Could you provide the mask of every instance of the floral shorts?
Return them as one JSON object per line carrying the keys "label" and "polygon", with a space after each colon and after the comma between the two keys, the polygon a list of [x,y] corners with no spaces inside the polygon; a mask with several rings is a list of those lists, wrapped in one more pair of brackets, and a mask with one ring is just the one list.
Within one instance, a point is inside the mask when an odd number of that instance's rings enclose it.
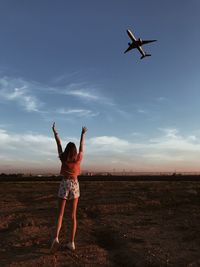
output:
{"label": "floral shorts", "polygon": [[79,197],[80,195],[79,183],[77,179],[69,179],[63,178],[61,182],[60,181],[60,185],[58,193],[58,197],[64,199],[70,199],[68,200],[74,199]]}

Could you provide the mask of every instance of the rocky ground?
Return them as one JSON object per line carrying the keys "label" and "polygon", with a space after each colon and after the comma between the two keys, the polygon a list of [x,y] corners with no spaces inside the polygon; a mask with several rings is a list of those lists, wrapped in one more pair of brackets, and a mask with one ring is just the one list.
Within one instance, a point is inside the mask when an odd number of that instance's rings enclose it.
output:
{"label": "rocky ground", "polygon": [[77,214],[78,226],[76,240],[76,252],[69,252],[66,247],[70,234],[70,205],[67,203],[60,239],[61,243],[60,248],[55,254],[51,254],[49,250],[52,239],[52,234],[56,220],[57,208],[57,198],[58,182],[0,182],[0,267],[33,266],[107,266],[128,266],[137,267],[141,266],[156,267],[168,266],[179,267],[193,267],[200,266],[200,182],[184,181],[169,182],[165,181],[135,181],[129,182],[109,181],[80,181],[81,197],[79,201]]}

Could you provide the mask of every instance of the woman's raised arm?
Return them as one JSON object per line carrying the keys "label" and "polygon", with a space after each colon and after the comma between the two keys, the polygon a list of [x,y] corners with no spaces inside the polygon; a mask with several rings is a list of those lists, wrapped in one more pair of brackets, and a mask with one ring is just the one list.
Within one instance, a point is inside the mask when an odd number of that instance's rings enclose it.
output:
{"label": "woman's raised arm", "polygon": [[87,130],[87,128],[86,127],[82,127],[81,137],[80,140],[79,153],[82,152],[83,152],[84,141],[84,137]]}
{"label": "woman's raised arm", "polygon": [[54,121],[52,128],[54,135],[57,145],[58,153],[60,156],[62,153],[62,147],[60,139],[57,132],[55,128],[55,123]]}

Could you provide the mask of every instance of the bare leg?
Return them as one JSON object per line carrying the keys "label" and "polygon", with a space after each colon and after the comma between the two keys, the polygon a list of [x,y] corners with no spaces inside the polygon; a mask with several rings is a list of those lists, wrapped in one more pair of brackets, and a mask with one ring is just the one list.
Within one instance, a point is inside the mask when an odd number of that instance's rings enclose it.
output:
{"label": "bare leg", "polygon": [[74,242],[76,231],[77,224],[76,221],[76,215],[78,200],[78,198],[76,198],[71,201],[73,201],[72,204],[72,229],[71,238],[71,242]]}
{"label": "bare leg", "polygon": [[62,223],[64,212],[66,201],[65,199],[59,199],[58,202],[58,216],[57,220],[56,233],[56,238],[60,237],[59,236],[59,234],[62,224]]}

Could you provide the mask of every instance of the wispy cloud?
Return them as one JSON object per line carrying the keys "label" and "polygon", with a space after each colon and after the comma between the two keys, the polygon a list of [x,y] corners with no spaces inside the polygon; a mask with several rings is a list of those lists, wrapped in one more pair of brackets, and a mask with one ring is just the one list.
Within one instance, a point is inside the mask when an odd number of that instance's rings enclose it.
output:
{"label": "wispy cloud", "polygon": [[165,97],[159,96],[161,97],[157,97],[155,100],[159,102],[163,102],[169,100]]}
{"label": "wispy cloud", "polygon": [[[0,78],[0,93],[1,101],[15,102],[18,105],[22,107],[25,111],[42,113],[44,118],[48,117],[48,116],[53,114],[62,115],[69,115],[79,117],[91,117],[96,116],[100,113],[90,110],[92,109],[76,108],[66,109],[63,107],[56,108],[55,105],[54,108],[48,106],[48,102],[44,103],[36,97],[36,93],[40,95],[40,94],[47,95],[51,92],[53,92],[59,95],[61,94],[75,96],[88,99],[94,99],[98,102],[98,96],[94,95],[89,92],[84,92],[77,90],[73,91],[59,90],[58,88],[54,88],[47,86],[42,85],[38,83],[30,82],[20,78],[2,77],[4,78]],[[75,84],[71,84],[70,88],[74,88]]]}
{"label": "wispy cloud", "polygon": [[74,96],[88,100],[94,100],[99,101],[101,98],[99,96],[95,95],[88,91],[84,90],[74,90],[72,91],[66,91],[65,94],[69,95]]}
{"label": "wispy cloud", "polygon": [[96,116],[100,113],[95,113],[90,110],[84,109],[70,109],[60,108],[56,110],[56,113],[64,115],[74,115],[80,117],[91,117]]}
{"label": "wispy cloud", "polygon": [[139,137],[144,137],[145,136],[144,133],[139,132],[135,132],[135,131],[131,133],[130,132],[130,136]]}
{"label": "wispy cloud", "polygon": [[89,103],[89,102],[93,102],[101,104],[109,105],[110,106],[115,105],[114,100],[102,94],[101,90],[96,88],[96,86],[88,85],[86,84],[88,83],[71,83],[62,87],[56,88],[58,87],[52,87],[48,89],[50,91],[49,92],[58,94],[67,95],[77,98],[78,98],[83,101]]}
{"label": "wispy cloud", "polygon": [[143,114],[148,114],[147,110],[140,108],[138,108],[137,111],[138,113]]}
{"label": "wispy cloud", "polygon": [[[60,88],[53,87],[49,88],[49,92],[54,94],[73,97],[73,98],[77,99],[80,106],[85,105],[90,108],[86,110],[88,111],[83,111],[83,115],[87,116],[96,116],[100,114],[104,115],[106,120],[113,121],[116,116],[120,116],[126,119],[130,118],[131,116],[130,112],[128,112],[124,110],[111,98],[102,93],[101,89],[96,87],[96,86],[89,85],[86,83],[71,83],[63,87],[58,87]],[[75,111],[70,112],[67,110],[63,111],[62,107],[60,114],[69,114],[73,115],[77,114],[77,116],[79,112]],[[84,110],[81,107],[77,109]]]}
{"label": "wispy cloud", "polygon": [[4,77],[0,79],[0,94],[1,98],[7,101],[10,101],[15,102],[21,106],[27,111],[32,112],[38,112],[40,107],[42,104],[30,91],[30,84],[27,82],[21,79],[13,79],[6,77]]}
{"label": "wispy cloud", "polygon": [[101,104],[112,106],[115,106],[114,101],[107,97],[101,95],[94,90],[86,89],[76,89],[74,90],[66,90],[64,93],[71,96],[76,97],[83,100],[84,101],[91,102],[95,102]]}
{"label": "wispy cloud", "polygon": [[91,139],[88,142],[92,149],[92,147],[94,147],[96,151],[102,150],[107,152],[110,151],[111,153],[116,152],[121,152],[125,151],[130,148],[130,143],[127,141],[114,136],[100,136],[98,137],[89,138]]}
{"label": "wispy cloud", "polygon": [[179,131],[175,128],[159,128],[160,131],[164,133],[164,136],[172,139],[177,139],[178,137]]}
{"label": "wispy cloud", "polygon": [[65,73],[53,78],[52,82],[56,84],[60,84],[64,83],[69,82],[69,78],[70,79],[73,77],[78,75],[79,73],[80,75],[80,71],[74,71],[70,73]]}
{"label": "wispy cloud", "polygon": [[[72,117],[95,117],[101,114],[109,121],[114,121],[116,117],[120,116],[126,119],[130,119],[131,114],[123,109],[111,98],[103,94],[101,89],[86,83],[72,83],[58,87],[54,86],[44,85],[37,82],[28,81],[21,78],[3,77],[0,80],[0,93],[1,101],[13,102],[27,112],[36,112],[41,115],[44,120],[50,120],[52,116],[62,116],[60,119],[64,119],[62,115],[70,115],[65,119],[69,120]],[[66,109],[63,102],[65,96],[70,96],[65,99],[67,104],[69,107],[69,102],[76,102],[76,108],[73,106],[72,108]],[[51,94],[55,94],[56,100],[52,105],[51,98]]]}

